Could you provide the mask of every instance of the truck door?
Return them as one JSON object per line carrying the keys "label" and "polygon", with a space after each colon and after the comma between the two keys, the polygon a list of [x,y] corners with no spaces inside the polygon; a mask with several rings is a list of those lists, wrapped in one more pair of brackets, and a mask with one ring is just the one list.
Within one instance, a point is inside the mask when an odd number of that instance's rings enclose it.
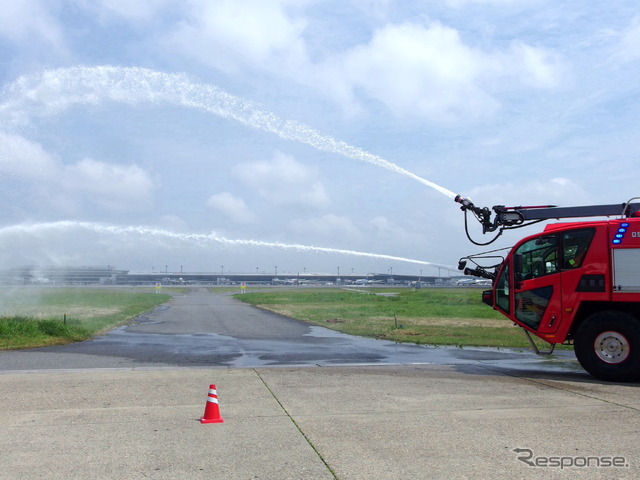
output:
{"label": "truck door", "polygon": [[514,317],[517,322],[537,332],[550,333],[556,330],[561,316],[561,287],[559,239],[555,234],[546,234],[527,241],[520,245],[516,250],[513,257],[514,303]]}

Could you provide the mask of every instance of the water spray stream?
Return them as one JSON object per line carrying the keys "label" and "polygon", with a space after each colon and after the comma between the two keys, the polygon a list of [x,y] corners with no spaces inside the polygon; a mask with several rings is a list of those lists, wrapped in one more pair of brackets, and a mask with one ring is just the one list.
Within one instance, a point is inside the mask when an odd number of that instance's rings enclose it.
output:
{"label": "water spray stream", "polygon": [[40,74],[22,76],[3,90],[4,103],[0,104],[0,119],[4,124],[25,122],[31,117],[53,115],[75,105],[98,105],[105,101],[118,102],[133,105],[143,103],[163,103],[198,109],[240,122],[248,126],[272,133],[284,139],[297,141],[323,151],[334,153],[381,167],[409,177],[452,199],[457,194],[380,157],[321,133],[306,125],[293,121],[286,121],[256,104],[227,93],[213,85],[192,82],[185,74],[169,74],[136,67],[99,66],[95,67],[77,66],[70,68],[47,70]]}
{"label": "water spray stream", "polygon": [[397,256],[379,254],[342,249],[276,242],[270,242],[248,239],[230,239],[213,233],[207,234],[177,233],[151,227],[135,226],[120,226],[88,222],[63,221],[32,224],[23,224],[0,228],[0,241],[4,238],[10,239],[23,234],[32,235],[45,235],[60,232],[70,234],[78,230],[83,230],[100,234],[118,236],[120,240],[133,236],[143,242],[149,243],[150,239],[176,241],[205,246],[215,244],[232,247],[241,246],[282,249],[303,253],[314,252],[364,257],[438,267],[454,270],[451,266]]}

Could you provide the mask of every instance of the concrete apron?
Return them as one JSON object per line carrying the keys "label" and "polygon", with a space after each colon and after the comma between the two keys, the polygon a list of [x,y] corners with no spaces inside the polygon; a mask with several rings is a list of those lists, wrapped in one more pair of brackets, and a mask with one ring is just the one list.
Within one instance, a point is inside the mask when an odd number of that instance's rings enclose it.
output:
{"label": "concrete apron", "polygon": [[[424,365],[400,366],[228,369],[110,369],[0,374],[0,479],[136,478],[173,479],[371,479],[474,478],[639,478],[638,442],[640,397],[636,385],[604,384],[585,375],[501,370],[479,365]],[[199,420],[203,414],[210,384],[216,384],[223,423],[203,425]]]}

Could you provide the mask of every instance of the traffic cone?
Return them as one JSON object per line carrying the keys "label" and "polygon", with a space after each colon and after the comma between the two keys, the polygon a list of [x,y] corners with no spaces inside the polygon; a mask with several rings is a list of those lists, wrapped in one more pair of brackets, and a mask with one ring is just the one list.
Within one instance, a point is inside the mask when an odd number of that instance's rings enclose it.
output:
{"label": "traffic cone", "polygon": [[216,385],[210,385],[207,401],[204,414],[200,419],[201,423],[223,423],[224,421],[220,416],[217,393]]}

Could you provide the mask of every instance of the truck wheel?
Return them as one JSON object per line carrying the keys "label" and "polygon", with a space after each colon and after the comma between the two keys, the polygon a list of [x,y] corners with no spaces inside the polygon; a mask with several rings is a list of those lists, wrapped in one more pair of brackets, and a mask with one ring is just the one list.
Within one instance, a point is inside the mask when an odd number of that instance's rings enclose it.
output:
{"label": "truck wheel", "polygon": [[574,342],[575,355],[584,369],[595,377],[607,381],[628,382],[640,380],[640,322],[633,316],[618,311],[602,311],[594,314],[585,319],[577,331]]}

